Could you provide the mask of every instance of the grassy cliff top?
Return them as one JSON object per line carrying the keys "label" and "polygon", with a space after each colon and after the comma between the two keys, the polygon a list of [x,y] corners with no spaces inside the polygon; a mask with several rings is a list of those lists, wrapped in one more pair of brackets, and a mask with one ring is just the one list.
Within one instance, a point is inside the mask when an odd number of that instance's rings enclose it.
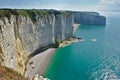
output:
{"label": "grassy cliff top", "polygon": [[56,15],[62,13],[66,13],[64,12],[63,12],[51,9],[47,10],[49,9],[0,9],[0,18],[4,17],[8,17],[6,18],[10,19],[11,15],[15,15],[16,16],[20,15],[28,17],[34,22],[36,21],[36,17],[37,15],[41,16],[46,15],[55,14]]}
{"label": "grassy cliff top", "polygon": [[6,67],[0,66],[0,80],[30,80],[26,78],[25,78],[20,74],[11,69]]}
{"label": "grassy cliff top", "polygon": [[55,14],[60,14],[61,12],[56,10],[50,9],[51,10],[43,9],[0,9],[0,17],[9,17],[11,15],[17,15],[28,16],[32,15],[30,16],[41,15],[46,15],[54,13]]}

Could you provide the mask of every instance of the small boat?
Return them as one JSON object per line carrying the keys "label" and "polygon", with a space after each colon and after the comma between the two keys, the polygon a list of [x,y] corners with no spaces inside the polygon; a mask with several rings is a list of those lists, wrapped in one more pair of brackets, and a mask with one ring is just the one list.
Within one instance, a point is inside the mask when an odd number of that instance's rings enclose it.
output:
{"label": "small boat", "polygon": [[94,42],[98,41],[96,39],[92,39],[93,43]]}

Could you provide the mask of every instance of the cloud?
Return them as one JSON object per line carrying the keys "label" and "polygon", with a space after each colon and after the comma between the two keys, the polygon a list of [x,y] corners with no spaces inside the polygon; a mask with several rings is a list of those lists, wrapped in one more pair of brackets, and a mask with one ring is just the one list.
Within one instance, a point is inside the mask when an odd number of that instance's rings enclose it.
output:
{"label": "cloud", "polygon": [[97,11],[97,7],[95,6],[82,6],[76,5],[62,4],[46,4],[48,5],[44,4],[46,5],[42,4],[44,5],[36,4],[39,6],[35,6],[35,7],[43,9],[53,9],[62,10],[66,10],[79,11]]}
{"label": "cloud", "polygon": [[100,4],[111,5],[119,5],[120,4],[120,0],[100,0]]}
{"label": "cloud", "polygon": [[105,11],[106,11],[109,12],[107,11],[112,12],[120,12],[120,7],[119,9],[120,5],[120,0],[100,0],[99,4],[100,8],[100,10]]}

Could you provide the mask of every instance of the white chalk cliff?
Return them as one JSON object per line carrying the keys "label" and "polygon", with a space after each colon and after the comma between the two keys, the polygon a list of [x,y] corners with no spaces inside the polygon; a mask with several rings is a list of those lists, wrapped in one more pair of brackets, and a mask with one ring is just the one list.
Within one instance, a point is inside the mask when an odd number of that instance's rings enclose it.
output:
{"label": "white chalk cliff", "polygon": [[[59,11],[54,11],[48,14],[41,15],[39,14],[34,15],[34,17],[32,16],[33,20],[30,18],[32,17],[21,15],[23,14],[15,14],[16,10],[13,10],[10,15],[10,17],[6,16],[1,16],[0,19],[0,65],[9,67],[21,73],[22,74],[24,74],[25,70],[25,66],[29,56],[35,53],[36,55],[37,51],[38,51],[45,46],[49,46],[50,45],[55,44],[55,40],[57,40],[61,41],[69,38],[73,36],[73,30],[74,18],[78,15],[80,14],[76,13],[78,14],[73,14],[73,12]],[[92,17],[92,23],[94,22],[96,18]],[[83,14],[85,13],[81,14],[84,18],[81,19],[85,19],[84,15]],[[46,11],[49,12],[50,12],[50,10]],[[97,15],[98,17],[99,20],[99,15]],[[88,14],[87,18],[89,16]],[[34,22],[32,21],[34,20],[35,20]],[[104,21],[103,21],[104,23],[106,22]],[[82,17],[77,17],[80,18]],[[1,13],[1,9],[0,11]],[[32,12],[31,10],[30,12]],[[89,18],[91,18],[90,16]],[[77,20],[79,20],[78,18]],[[85,20],[84,21],[85,23]]]}

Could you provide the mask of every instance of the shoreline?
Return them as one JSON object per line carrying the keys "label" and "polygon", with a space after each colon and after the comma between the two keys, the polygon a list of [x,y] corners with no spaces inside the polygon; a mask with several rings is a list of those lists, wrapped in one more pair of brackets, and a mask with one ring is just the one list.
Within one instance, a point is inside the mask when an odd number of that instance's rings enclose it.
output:
{"label": "shoreline", "polygon": [[[27,77],[31,79],[37,74],[38,75],[42,76],[44,73],[51,59],[55,52],[55,48],[50,48],[46,50],[47,51],[42,52],[37,55],[36,55],[29,60],[27,65],[26,70],[25,77]],[[44,79],[43,78],[43,80],[44,80]]]}
{"label": "shoreline", "polygon": [[66,40],[61,43],[60,42],[59,48],[64,47],[76,42],[81,42],[86,40],[82,38],[72,37],[74,38],[70,38],[69,40]]}
{"label": "shoreline", "polygon": [[[31,58],[28,62],[26,68],[25,77],[27,77],[32,80],[37,80],[35,79],[33,78],[37,78],[41,80],[42,80],[46,79],[44,80],[49,80],[47,78],[43,78],[42,75],[44,74],[47,67],[51,59],[55,52],[55,48],[50,48],[46,50],[45,51],[41,52],[38,54],[32,57]],[[62,42],[61,44],[60,42],[59,48],[62,47],[66,46],[75,42],[82,41],[84,40],[82,38],[78,38],[74,37],[72,38],[71,38]],[[75,24],[73,25],[74,29],[73,32],[78,28],[80,24]]]}
{"label": "shoreline", "polygon": [[73,24],[73,29],[74,27],[73,32],[77,31],[75,30],[79,28],[78,27],[81,25],[79,24]]}

